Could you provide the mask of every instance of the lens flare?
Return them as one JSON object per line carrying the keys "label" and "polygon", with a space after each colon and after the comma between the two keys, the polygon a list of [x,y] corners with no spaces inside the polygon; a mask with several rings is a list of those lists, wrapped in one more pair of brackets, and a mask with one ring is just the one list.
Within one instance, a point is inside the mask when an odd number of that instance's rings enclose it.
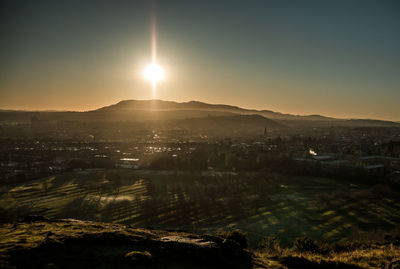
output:
{"label": "lens flare", "polygon": [[164,79],[164,71],[161,66],[158,65],[154,63],[147,66],[144,71],[144,76],[145,78],[153,83],[157,83],[159,81]]}

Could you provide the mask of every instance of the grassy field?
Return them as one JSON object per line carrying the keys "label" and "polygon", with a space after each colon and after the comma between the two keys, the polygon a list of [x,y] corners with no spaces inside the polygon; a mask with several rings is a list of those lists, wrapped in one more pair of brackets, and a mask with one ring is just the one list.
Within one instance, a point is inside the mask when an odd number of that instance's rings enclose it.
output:
{"label": "grassy field", "polygon": [[393,230],[400,221],[400,201],[395,197],[400,197],[398,193],[381,185],[373,187],[369,184],[363,184],[334,179],[296,177],[267,173],[215,173],[211,172],[197,173],[158,171],[107,170],[103,171],[86,171],[66,173],[17,185],[2,186],[0,190],[0,214],[4,221],[17,219],[29,214],[36,214],[54,218],[71,218],[129,224],[135,227],[153,227],[159,229],[180,229],[198,233],[213,233],[222,230],[240,229],[248,233],[250,245],[254,246],[266,236],[277,236],[283,243],[292,242],[295,238],[305,236],[329,242],[383,234],[382,230]]}

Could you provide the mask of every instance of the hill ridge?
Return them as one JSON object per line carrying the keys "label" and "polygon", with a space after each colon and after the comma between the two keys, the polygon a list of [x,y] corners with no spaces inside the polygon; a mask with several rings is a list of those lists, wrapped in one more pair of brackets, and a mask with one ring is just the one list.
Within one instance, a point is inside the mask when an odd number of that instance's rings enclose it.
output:
{"label": "hill ridge", "polygon": [[95,111],[114,110],[119,109],[140,110],[140,108],[144,108],[149,105],[154,105],[154,107],[146,108],[146,110],[156,110],[173,109],[171,108],[186,110],[193,109],[223,111],[244,114],[258,114],[268,118],[275,119],[286,119],[303,118],[311,120],[318,119],[335,120],[332,118],[316,114],[314,115],[298,115],[286,114],[265,109],[261,110],[244,108],[238,106],[223,104],[212,104],[204,102],[193,100],[185,102],[167,101],[159,99],[141,100],[130,99],[119,101],[118,103],[96,109],[91,111]]}

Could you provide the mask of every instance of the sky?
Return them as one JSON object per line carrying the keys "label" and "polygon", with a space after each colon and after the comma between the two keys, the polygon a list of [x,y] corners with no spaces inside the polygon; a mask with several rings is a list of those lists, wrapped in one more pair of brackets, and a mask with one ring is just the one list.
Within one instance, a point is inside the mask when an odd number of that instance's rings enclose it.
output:
{"label": "sky", "polygon": [[[140,1],[117,1],[5,0],[0,3],[0,108],[34,110],[90,110],[128,99],[161,99],[181,102],[193,100],[304,115],[315,114],[344,118],[374,118],[400,121],[400,2],[380,0],[310,1],[265,0],[251,1],[188,0]],[[157,63],[165,69],[165,79],[158,84],[154,97],[151,83],[143,78],[143,70],[152,60],[151,13],[156,17]]]}

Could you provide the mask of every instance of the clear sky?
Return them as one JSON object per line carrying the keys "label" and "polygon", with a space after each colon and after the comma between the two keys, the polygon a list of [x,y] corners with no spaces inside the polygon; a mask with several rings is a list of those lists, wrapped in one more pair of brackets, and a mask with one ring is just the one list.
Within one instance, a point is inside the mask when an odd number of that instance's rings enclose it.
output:
{"label": "clear sky", "polygon": [[[165,79],[158,85],[156,99],[183,101],[195,100],[236,105],[249,108],[265,109],[296,114],[319,114],[344,118],[371,118],[400,120],[400,1],[375,1],[275,0],[271,1],[166,0],[156,1],[157,35],[157,61],[165,70]],[[151,5],[149,1],[109,1],[14,0],[1,2],[0,36],[0,109],[32,109],[87,110],[111,104],[126,99],[152,99],[151,83],[143,79],[143,69],[151,60]]]}

